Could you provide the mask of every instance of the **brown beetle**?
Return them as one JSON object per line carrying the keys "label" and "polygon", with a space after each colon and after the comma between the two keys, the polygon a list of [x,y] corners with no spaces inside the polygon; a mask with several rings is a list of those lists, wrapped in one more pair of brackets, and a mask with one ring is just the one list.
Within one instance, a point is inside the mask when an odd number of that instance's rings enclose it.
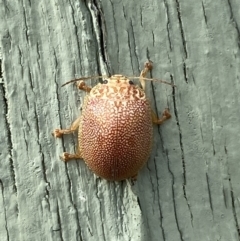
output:
{"label": "brown beetle", "polygon": [[[73,132],[78,129],[78,149],[76,154],[63,153],[62,159],[65,161],[72,159],[83,159],[91,170],[97,175],[108,180],[118,181],[130,178],[136,178],[139,171],[146,162],[150,154],[152,145],[153,129],[153,123],[160,124],[171,117],[168,109],[164,110],[162,118],[158,119],[156,115],[151,109],[149,101],[146,97],[145,92],[145,80],[149,80],[145,76],[152,67],[152,62],[147,62],[139,77],[132,78],[140,78],[141,88],[136,85],[127,77],[120,75],[114,75],[109,78],[105,78],[103,82],[97,85],[93,88],[88,87],[83,80],[88,79],[93,77],[87,77],[70,81],[65,84],[81,80],[77,87],[89,93],[85,98],[82,110],[82,115],[73,123],[69,129],[57,129],[52,133],[56,137],[60,137],[64,134],[68,134]],[[168,84],[173,85],[164,81],[160,81]]]}

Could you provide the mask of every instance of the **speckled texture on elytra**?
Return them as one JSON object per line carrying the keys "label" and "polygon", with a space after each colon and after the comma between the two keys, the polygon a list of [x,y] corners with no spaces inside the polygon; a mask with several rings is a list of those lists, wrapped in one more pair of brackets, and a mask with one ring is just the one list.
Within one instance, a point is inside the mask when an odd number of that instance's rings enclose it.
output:
{"label": "speckled texture on elytra", "polygon": [[92,89],[90,93],[86,98],[83,108],[79,131],[79,146],[81,155],[91,170],[97,175],[109,180],[122,180],[136,176],[141,167],[145,164],[149,156],[152,142],[152,131],[153,131],[150,105],[143,90],[130,82],[125,76],[115,75],[108,79],[106,84],[99,84]]}

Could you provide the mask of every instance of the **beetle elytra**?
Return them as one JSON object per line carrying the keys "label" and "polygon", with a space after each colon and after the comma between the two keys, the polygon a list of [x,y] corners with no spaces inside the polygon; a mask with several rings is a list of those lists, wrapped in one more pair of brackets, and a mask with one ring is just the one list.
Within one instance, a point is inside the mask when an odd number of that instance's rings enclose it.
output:
{"label": "beetle elytra", "polygon": [[[86,77],[70,81],[65,84],[72,82],[79,81],[78,88],[87,92],[89,94],[85,97],[82,110],[82,114],[73,123],[69,129],[55,129],[53,133],[54,137],[60,137],[64,134],[72,133],[78,129],[78,141],[77,154],[63,153],[62,159],[66,161],[73,159],[83,159],[88,166],[96,175],[109,180],[118,181],[130,178],[136,178],[139,171],[146,162],[151,152],[153,133],[153,124],[161,124],[172,116],[167,108],[163,113],[162,118],[157,118],[157,115],[151,109],[149,101],[146,97],[145,92],[146,73],[152,68],[152,62],[147,62],[139,77],[127,77],[120,75],[115,75],[105,78],[103,82],[98,84],[92,88],[86,85],[84,81],[93,77]],[[139,78],[142,87],[134,85],[130,78]],[[173,85],[167,82],[161,81],[168,84]]]}

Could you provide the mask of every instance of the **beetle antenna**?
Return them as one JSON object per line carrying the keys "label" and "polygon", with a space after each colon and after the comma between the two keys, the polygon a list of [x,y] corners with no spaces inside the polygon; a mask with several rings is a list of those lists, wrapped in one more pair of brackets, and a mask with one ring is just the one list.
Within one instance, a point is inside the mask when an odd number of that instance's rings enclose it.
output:
{"label": "beetle antenna", "polygon": [[152,78],[138,77],[133,76],[133,77],[128,76],[128,78],[134,79],[138,79],[142,78],[140,79],[155,81],[163,83],[169,85],[173,87],[175,87],[177,86],[173,84],[163,80]]}
{"label": "beetle antenna", "polygon": [[92,79],[103,78],[108,78],[108,76],[90,76],[86,77],[83,77],[76,79],[71,80],[65,83],[60,87],[62,87],[70,83],[75,82],[82,80]]}
{"label": "beetle antenna", "polygon": [[[71,80],[65,83],[60,87],[62,87],[70,83],[76,82],[82,80],[92,79],[103,78],[108,78],[108,76],[104,76],[106,75],[102,76],[93,76],[83,77]],[[139,79],[141,78],[145,80],[155,81],[163,83],[169,85],[173,87],[175,87],[177,86],[173,84],[163,80],[152,78],[139,77],[133,76],[134,77],[128,76],[127,76],[128,78],[135,79]]]}

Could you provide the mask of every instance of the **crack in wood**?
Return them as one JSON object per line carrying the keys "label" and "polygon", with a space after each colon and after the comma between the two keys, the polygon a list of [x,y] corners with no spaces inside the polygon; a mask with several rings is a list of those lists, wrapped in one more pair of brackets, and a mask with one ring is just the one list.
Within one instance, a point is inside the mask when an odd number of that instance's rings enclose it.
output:
{"label": "crack in wood", "polygon": [[180,28],[180,30],[182,38],[184,54],[183,68],[184,76],[186,83],[188,83],[187,69],[186,66],[185,60],[188,58],[188,54],[187,50],[185,34],[183,29],[184,29],[183,27],[183,23],[181,13],[180,5],[179,0],[176,0],[177,9],[178,17]]}
{"label": "crack in wood", "polygon": [[3,200],[2,198],[3,204],[4,214],[5,222],[5,226],[4,224],[7,236],[7,241],[11,240],[10,239],[9,236],[8,223],[7,218],[7,214],[5,202],[4,188],[2,180],[0,178],[0,185],[2,192],[2,196]]}
{"label": "crack in wood", "polygon": [[234,23],[238,36],[238,48],[240,48],[240,31],[236,20],[234,16],[232,7],[231,2],[230,0],[227,0],[229,6],[230,16],[231,21]]}
{"label": "crack in wood", "polygon": [[176,0],[177,10],[178,17],[180,28],[180,30],[182,38],[184,51],[185,57],[186,60],[188,56],[187,50],[186,43],[186,41],[185,36],[183,28],[183,23],[181,13],[180,5],[179,0]]}
{"label": "crack in wood", "polygon": [[2,64],[1,51],[0,54],[0,79],[4,78],[3,77],[3,71]]}
{"label": "crack in wood", "polygon": [[69,174],[67,166],[65,164],[65,170],[68,182],[69,185],[67,190],[69,194],[70,199],[70,203],[72,206],[75,212],[75,216],[77,223],[76,221],[77,229],[77,233],[79,234],[80,238],[81,241],[83,240],[81,230],[80,222],[78,214],[78,210],[73,200],[73,194],[71,190],[72,188],[72,184]]}
{"label": "crack in wood", "polygon": [[105,236],[106,238],[106,235],[104,227],[105,227],[103,223],[104,223],[102,208],[101,199],[99,195],[99,190],[100,192],[98,185],[100,184],[98,183],[102,181],[100,180],[102,179],[98,178],[96,180],[96,196],[99,202],[99,213],[101,221],[101,225],[100,225],[102,230],[103,236],[103,240],[106,241]]}
{"label": "crack in wood", "polygon": [[64,241],[62,231],[62,227],[60,214],[59,205],[57,201],[57,211],[56,209],[57,213],[57,219],[59,227],[58,229],[52,231],[59,231],[60,235],[60,240],[63,241]]}
{"label": "crack in wood", "polygon": [[173,204],[174,214],[176,222],[177,227],[180,237],[181,241],[183,241],[184,240],[182,236],[182,232],[179,225],[177,213],[176,201],[174,200],[176,199],[175,196],[176,196],[175,193],[174,187],[175,183],[175,180],[174,175],[170,167],[170,163],[168,153],[168,151],[166,151],[166,155],[167,161],[168,170],[171,176],[172,186],[171,184],[172,190],[172,196]]}
{"label": "crack in wood", "polygon": [[170,51],[172,51],[172,44],[170,36],[170,23],[169,12],[169,8],[167,3],[166,0],[163,0],[164,6],[165,6],[167,21],[167,25],[166,23],[167,27],[168,39]]}
{"label": "crack in wood", "polygon": [[106,53],[106,29],[105,22],[102,10],[100,6],[100,5],[97,0],[93,0],[93,4],[95,5],[95,9],[98,10],[94,12],[96,12],[96,19],[98,23],[98,27],[99,39],[101,55],[102,55],[103,59],[104,62],[107,63],[107,57],[108,57]]}
{"label": "crack in wood", "polygon": [[29,28],[27,22],[26,10],[24,6],[23,7],[23,21],[25,26],[24,30],[27,43],[29,44]]}
{"label": "crack in wood", "polygon": [[[74,27],[74,30],[76,38],[78,38],[78,26],[75,19],[75,11],[73,6],[70,0],[69,3],[69,4],[71,8],[72,12],[72,19]],[[77,51],[79,59],[81,59],[81,55],[80,50],[81,49],[79,41],[76,41],[77,47]],[[55,54],[55,51],[54,52]],[[75,69],[75,66],[74,67]],[[75,74],[75,71],[74,72]]]}
{"label": "crack in wood", "polygon": [[[166,240],[165,229],[164,231],[163,224],[163,220],[162,222],[163,218],[162,209],[160,201],[159,183],[159,179],[160,179],[158,176],[158,174],[157,177],[157,200],[159,211],[160,221],[161,219],[160,224],[160,226],[162,234],[163,240]],[[156,173],[157,174],[157,168],[156,162],[156,158],[154,158],[154,162]],[[153,191],[154,193],[154,190]]]}
{"label": "crack in wood", "polygon": [[207,172],[206,174],[206,178],[208,191],[209,199],[210,207],[212,214],[213,217],[213,207],[211,193],[209,179]]}
{"label": "crack in wood", "polygon": [[236,209],[235,204],[235,199],[234,195],[233,188],[231,180],[231,178],[229,178],[229,182],[231,190],[230,192],[231,194],[232,208],[234,219],[237,232],[239,240],[240,240],[240,236],[239,229],[240,227],[238,221]]}
{"label": "crack in wood", "polygon": [[11,124],[10,124],[8,116],[9,110],[8,100],[6,92],[6,88],[4,82],[0,86],[1,86],[0,88],[2,93],[3,99],[3,104],[5,120],[5,123],[7,135],[7,142],[9,157],[9,163],[10,171],[13,183],[13,190],[17,195],[17,191],[16,178],[15,169],[13,160],[12,155],[13,149],[13,145],[11,129]]}
{"label": "crack in wood", "polygon": [[202,1],[202,4],[203,14],[206,25],[208,24],[207,17],[204,4]]}
{"label": "crack in wood", "polygon": [[[173,86],[172,90],[172,94],[174,110],[175,117],[177,124],[179,135],[179,141],[181,152],[181,156],[183,171],[183,183],[182,185],[183,189],[184,197],[186,201],[191,218],[191,223],[193,227],[193,216],[187,196],[186,191],[186,183],[187,185],[186,176],[186,165],[185,160],[184,149],[182,139],[182,133],[179,119],[178,114],[176,99],[175,94],[175,89]],[[173,75],[170,75],[171,79],[172,84],[173,82]]]}
{"label": "crack in wood", "polygon": [[98,45],[98,49],[99,51],[97,59],[99,67],[100,67],[99,71],[100,75],[105,75],[107,71],[107,75],[110,75],[111,71],[109,62],[109,58],[107,52],[107,39],[106,35],[107,35],[106,29],[106,25],[102,8],[100,2],[97,0],[87,0],[88,4],[87,6],[90,12],[92,18],[91,19],[93,29],[95,33],[97,45]]}

